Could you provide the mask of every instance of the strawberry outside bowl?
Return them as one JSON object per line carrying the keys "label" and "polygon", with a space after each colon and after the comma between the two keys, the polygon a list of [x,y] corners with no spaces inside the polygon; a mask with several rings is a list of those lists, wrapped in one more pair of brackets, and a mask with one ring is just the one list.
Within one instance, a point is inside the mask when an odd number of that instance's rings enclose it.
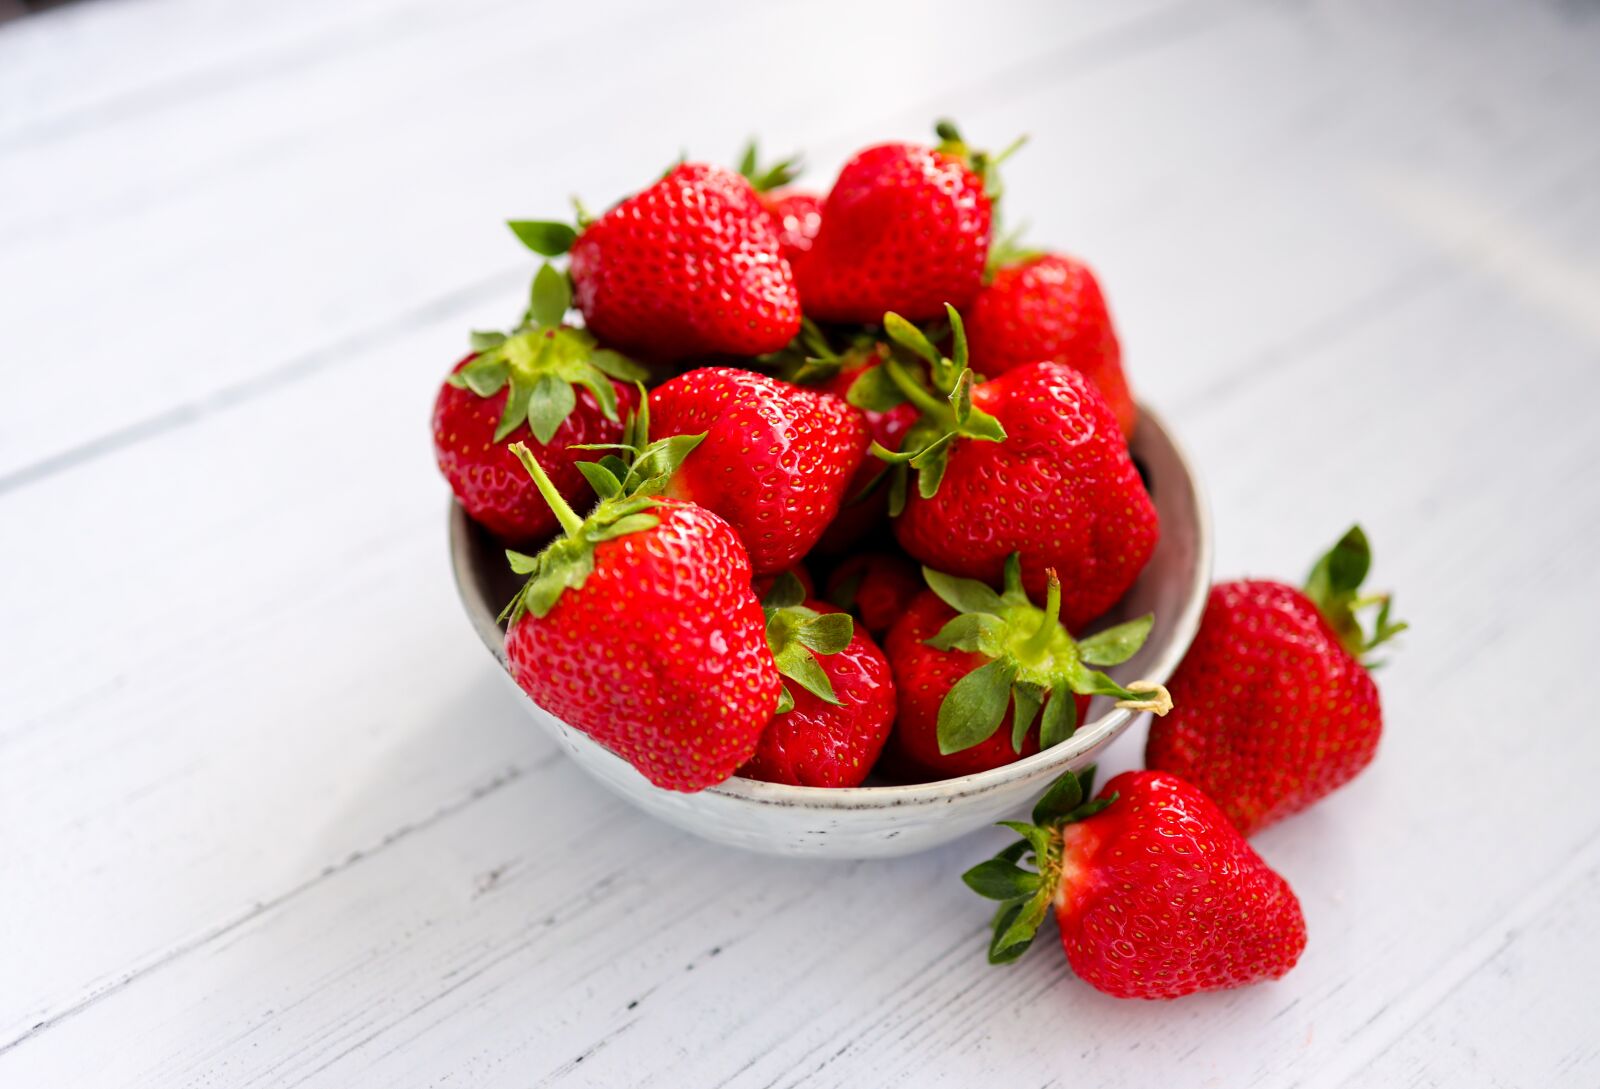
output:
{"label": "strawberry outside bowl", "polygon": [[[928,850],[1025,811],[1064,770],[1082,770],[1137,718],[1137,712],[1113,707],[1111,700],[1097,696],[1073,737],[1049,749],[1000,768],[930,783],[836,789],[782,785],[737,777],[692,795],[656,788],[624,760],[539,707],[510,679],[498,615],[522,581],[508,569],[502,548],[452,503],[449,515],[449,541],[456,585],[475,631],[496,660],[516,699],[589,775],[645,812],[711,841],[774,855],[844,859],[897,856]],[[1198,628],[1210,583],[1212,539],[1208,509],[1192,467],[1159,416],[1144,408],[1131,447],[1161,519],[1161,537],[1151,560],[1125,598],[1093,626],[1094,630],[1153,612],[1154,626],[1138,655],[1108,672],[1123,684],[1139,679],[1165,683],[1181,660]]]}

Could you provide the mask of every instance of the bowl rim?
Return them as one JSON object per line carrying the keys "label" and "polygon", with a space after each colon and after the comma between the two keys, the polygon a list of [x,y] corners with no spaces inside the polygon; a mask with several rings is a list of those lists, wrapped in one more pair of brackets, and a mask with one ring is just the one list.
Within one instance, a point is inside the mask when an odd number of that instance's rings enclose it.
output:
{"label": "bowl rim", "polygon": [[[1075,759],[1118,737],[1140,712],[1115,707],[1080,727],[1068,740],[1033,755],[999,767],[957,777],[922,783],[850,787],[825,787],[779,784],[736,776],[696,793],[765,805],[837,810],[854,810],[936,803],[1005,787],[1010,784],[1035,778],[1041,772],[1065,771]],[[1213,530],[1208,499],[1191,460],[1158,413],[1140,403],[1139,427],[1158,431],[1186,475],[1194,499],[1197,554],[1194,575],[1165,652],[1151,664],[1147,672],[1165,682],[1177,668],[1198,630],[1212,579]],[[458,594],[476,633],[504,671],[508,667],[496,612],[484,607],[470,563],[472,523],[452,497],[448,517],[450,560]],[[623,758],[569,726],[563,731],[622,764]],[[640,785],[658,790],[641,776]]]}

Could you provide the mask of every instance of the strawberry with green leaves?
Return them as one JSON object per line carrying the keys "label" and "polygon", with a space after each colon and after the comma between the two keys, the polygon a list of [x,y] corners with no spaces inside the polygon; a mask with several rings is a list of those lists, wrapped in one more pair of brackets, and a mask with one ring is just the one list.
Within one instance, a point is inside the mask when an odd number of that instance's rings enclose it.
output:
{"label": "strawberry with green leaves", "polygon": [[1124,434],[1131,437],[1138,416],[1122,365],[1121,349],[1102,290],[1093,272],[1080,261],[1059,254],[1023,253],[999,268],[964,312],[972,366],[978,372],[991,378],[1019,367],[1043,361],[1059,363],[1081,372],[1097,389],[1111,407]]}
{"label": "strawberry with green leaves", "polygon": [[512,334],[473,333],[473,354],[461,361],[439,391],[432,416],[436,461],[466,513],[505,543],[526,547],[546,539],[558,529],[556,518],[508,447],[515,442],[531,444],[561,496],[570,501],[588,491],[577,463],[594,458],[580,449],[587,444],[616,442],[622,435],[624,418],[639,401],[634,384],[646,377],[642,368],[619,353],[600,347],[592,333],[562,323],[571,303],[566,277],[546,264],[534,280],[531,305],[523,326]]}
{"label": "strawberry with green leaves", "polygon": [[707,507],[731,524],[744,541],[757,576],[784,570],[809,551],[838,512],[869,443],[862,415],[839,397],[738,368],[713,367],[691,370],[655,388],[648,399],[653,436],[704,434],[704,442],[672,477],[666,494]]}
{"label": "strawberry with green leaves", "polygon": [[875,324],[886,311],[894,310],[915,321],[939,317],[946,302],[965,307],[981,288],[991,240],[995,178],[992,171],[1000,158],[970,151],[949,121],[936,126],[942,142],[935,148],[895,142],[862,150],[846,164],[824,202],[818,230],[809,249],[792,257],[804,313],[818,321]]}
{"label": "strawberry with green leaves", "polygon": [[936,570],[997,584],[1008,556],[1020,552],[1024,585],[1036,597],[1043,595],[1049,569],[1055,571],[1062,585],[1064,623],[1079,631],[1125,595],[1152,554],[1158,537],[1158,517],[1109,406],[1080,373],[1056,363],[1035,363],[979,383],[970,367],[964,327],[959,311],[949,306],[951,355],[943,355],[920,329],[894,312],[884,316],[885,330],[895,349],[889,360],[852,385],[848,399],[858,407],[881,412],[906,402],[921,412],[897,453],[876,447],[873,453],[895,466],[888,496],[897,538],[907,553]]}
{"label": "strawberry with green leaves", "polygon": [[[1313,568],[1304,591],[1277,581],[1249,580],[1221,583],[1212,588],[1197,636],[1170,683],[1180,709],[1151,728],[1146,750],[1147,765],[1178,774],[1206,790],[1245,836],[1306,807],[1351,780],[1373,760],[1382,732],[1382,710],[1368,655],[1407,626],[1391,619],[1388,594],[1364,595],[1361,590],[1372,560],[1365,533],[1356,525]],[[1377,609],[1369,632],[1357,614],[1364,609]]]}
{"label": "strawberry with green leaves", "polygon": [[1142,680],[1124,686],[1093,667],[1119,665],[1134,656],[1148,635],[1153,619],[1147,615],[1077,641],[1060,621],[1062,594],[1059,582],[1051,577],[1045,607],[1036,606],[1023,589],[1017,557],[1006,563],[1004,590],[997,592],[986,584],[923,568],[929,590],[916,599],[887,635],[886,647],[896,680],[899,710],[892,742],[894,768],[902,774],[924,779],[941,779],[989,770],[1064,741],[1074,733],[1092,694],[1114,697],[1119,707],[1165,715],[1172,702],[1163,686]]}
{"label": "strawberry with green leaves", "polygon": [[630,465],[614,453],[581,468],[601,498],[589,515],[580,517],[563,499],[530,450],[520,443],[512,447],[561,524],[562,534],[535,557],[509,551],[512,568],[529,579],[507,609],[506,651],[513,678],[542,709],[626,759],[657,787],[694,792],[724,781],[751,757],[782,693],[781,677],[766,638],[766,618],[751,588],[750,562],[737,535],[720,517],[693,504],[660,497],[659,491],[699,438],[681,435],[643,448]]}
{"label": "strawberry with green leaves", "polygon": [[825,603],[807,599],[807,592],[796,577],[786,574],[778,578],[764,603],[768,641],[778,668],[788,681],[777,712],[763,733],[754,756],[738,771],[741,776],[772,782],[815,787],[858,787],[870,772],[890,732],[895,712],[895,690],[889,663],[872,639],[844,613]]}
{"label": "strawberry with green leaves", "polygon": [[1092,767],[1080,777],[1069,771],[1050,788],[1033,810],[1031,823],[1001,822],[1023,838],[963,874],[964,883],[982,896],[1001,902],[994,919],[988,960],[996,964],[1013,962],[1029,948],[1046,914],[1055,913],[1063,950],[1075,974],[1098,990],[1115,997],[1163,1000],[1280,978],[1296,965],[1306,943],[1305,918],[1292,888],[1259,857],[1205,793],[1174,775],[1149,771],[1127,772],[1112,779],[1096,798],[1092,796]]}
{"label": "strawberry with green leaves", "polygon": [[777,229],[781,253],[792,263],[796,257],[809,251],[820,228],[823,198],[813,193],[786,188],[800,173],[800,157],[793,156],[766,167],[760,165],[756,143],[752,142],[747,146],[739,167],[739,173],[750,182],[762,205],[771,216]]}
{"label": "strawberry with green leaves", "polygon": [[513,221],[511,227],[527,246],[548,257],[568,252],[577,303],[587,326],[599,339],[650,361],[667,362],[699,356],[748,356],[779,350],[799,332],[800,306],[790,266],[782,253],[775,224],[748,181],[735,172],[710,164],[682,163],[647,188],[590,222],[580,215],[579,227],[552,221]]}
{"label": "strawberry with green leaves", "polygon": [[[763,361],[778,366],[780,375],[786,380],[847,398],[851,388],[884,362],[889,350],[879,339],[868,334],[859,335],[840,350],[835,350],[825,333],[807,318],[798,337],[786,350]],[[882,485],[887,466],[876,457],[867,457],[861,463],[846,488],[844,503],[816,546],[819,552],[835,555],[851,552],[863,541],[887,525],[887,491]],[[915,406],[902,402],[883,411],[859,409],[873,445],[886,451],[897,452],[919,415]]]}

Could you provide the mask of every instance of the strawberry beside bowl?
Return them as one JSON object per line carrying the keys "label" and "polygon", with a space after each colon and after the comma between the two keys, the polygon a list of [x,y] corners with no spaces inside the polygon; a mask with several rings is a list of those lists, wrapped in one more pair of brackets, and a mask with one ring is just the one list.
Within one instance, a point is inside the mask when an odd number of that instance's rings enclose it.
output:
{"label": "strawberry beside bowl", "polygon": [[[836,789],[783,785],[736,777],[696,794],[655,788],[627,762],[539,707],[510,679],[498,614],[522,582],[506,565],[502,548],[452,503],[449,515],[450,548],[456,585],[475,631],[499,663],[514,696],[588,774],[644,811],[705,839],[749,850],[784,856],[848,859],[905,855],[936,847],[1025,810],[1064,770],[1081,770],[1132,723],[1137,714],[1097,697],[1075,735],[1059,745],[999,768],[935,782]],[[1093,627],[1097,629],[1151,612],[1155,624],[1138,655],[1110,671],[1116,679],[1166,682],[1186,652],[1198,627],[1210,581],[1212,540],[1209,514],[1194,470],[1158,415],[1144,408],[1131,446],[1160,517],[1161,537],[1152,558],[1126,597]]]}

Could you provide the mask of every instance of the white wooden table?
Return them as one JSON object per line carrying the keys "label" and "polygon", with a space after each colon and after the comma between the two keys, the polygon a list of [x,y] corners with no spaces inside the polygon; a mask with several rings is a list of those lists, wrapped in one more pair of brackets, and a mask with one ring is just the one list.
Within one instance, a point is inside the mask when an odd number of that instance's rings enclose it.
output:
{"label": "white wooden table", "polygon": [[[99,0],[0,26],[0,1086],[1050,1086],[1600,1085],[1600,740],[1593,687],[1600,563],[1600,11],[1593,3],[1004,3],[895,3],[536,5],[507,1]],[[522,717],[459,613],[445,567],[442,486],[431,465],[426,422],[434,387],[472,329],[506,322],[532,268],[499,220],[561,212],[571,191],[604,205],[679,153],[730,159],[747,133],[811,152],[819,184],[853,148],[949,113],[983,143],[1034,134],[1009,171],[1010,201],[1040,239],[1091,257],[1109,287],[1137,389],[1173,422],[1205,471],[1218,525],[1219,573],[1299,574],[1314,553],[1360,516],[1412,631],[1382,677],[1389,729],[1378,763],[1356,785],[1257,841],[1302,896],[1312,936],[1302,965],[1281,983],[1170,1004],[1117,1004],[1075,982],[1049,943],[1009,971],[983,965],[984,908],[955,878],[993,845],[984,837],[891,863],[801,864],[730,854],[648,821],[585,780]],[[1139,760],[1139,730],[1112,750],[1108,771]]]}

